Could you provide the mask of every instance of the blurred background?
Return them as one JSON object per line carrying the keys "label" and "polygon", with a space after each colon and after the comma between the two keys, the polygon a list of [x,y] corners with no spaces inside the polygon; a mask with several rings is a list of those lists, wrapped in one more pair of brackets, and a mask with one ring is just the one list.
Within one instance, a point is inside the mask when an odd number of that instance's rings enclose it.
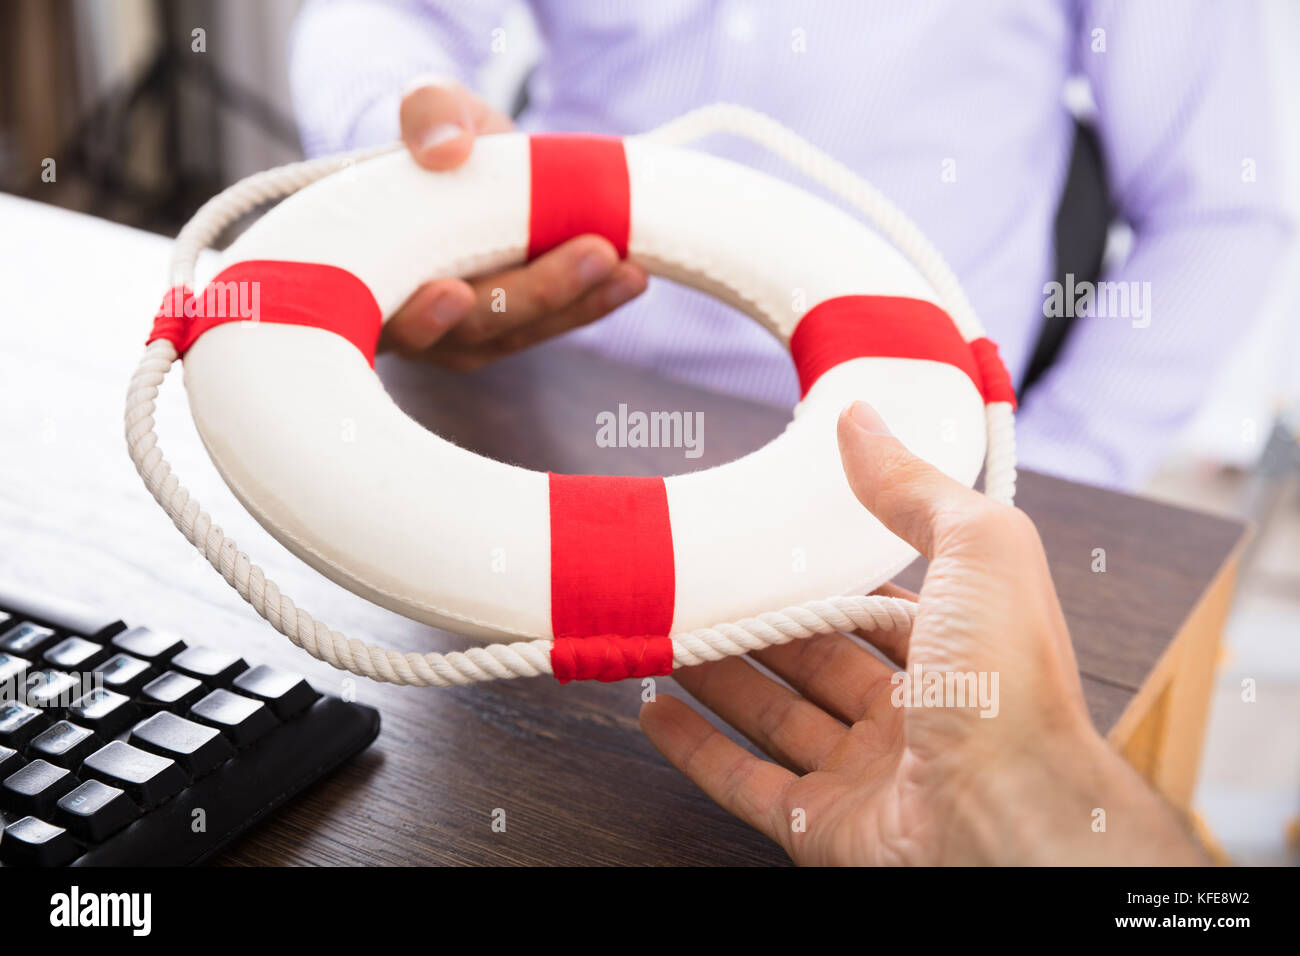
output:
{"label": "blurred background", "polygon": [[[0,0],[0,190],[172,236],[206,198],[245,175],[302,156],[287,79],[287,41],[300,0]],[[1228,859],[1243,864],[1300,863],[1300,251],[1295,250],[1250,337],[1238,343],[1219,381],[1207,384],[1205,407],[1144,493],[1176,504],[1249,518],[1258,526],[1242,567],[1237,597],[1226,633],[1197,801],[1202,820]],[[1108,221],[1104,174],[1087,124],[1092,100],[1085,82],[1072,81],[1061,95],[1080,123],[1075,157],[1057,221],[1057,272],[1095,276],[1103,261],[1124,256],[1128,239],[1124,225]],[[1300,169],[1300,2],[1267,0],[1277,121],[1290,172]],[[499,108],[514,113],[526,99],[525,83],[541,46],[526,7],[520,4],[501,25],[512,39],[505,52],[488,60],[476,88]],[[1044,328],[1039,350],[1049,356],[1069,329]],[[1287,202],[1300,212],[1300,176],[1291,175]],[[1256,681],[1256,702],[1242,702],[1242,680]],[[41,176],[50,157],[57,157],[57,181],[48,182]]]}

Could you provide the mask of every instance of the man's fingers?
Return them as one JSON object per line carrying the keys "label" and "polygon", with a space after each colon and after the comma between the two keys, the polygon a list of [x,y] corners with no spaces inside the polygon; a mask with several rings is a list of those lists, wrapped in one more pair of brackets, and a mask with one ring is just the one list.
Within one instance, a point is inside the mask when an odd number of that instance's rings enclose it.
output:
{"label": "man's fingers", "polygon": [[783,794],[798,778],[788,770],[754,756],[724,736],[687,705],[672,696],[661,694],[653,701],[642,706],[639,722],[647,737],[665,758],[724,809],[788,849],[789,828],[781,808]]}
{"label": "man's fingers", "polygon": [[626,262],[618,264],[607,279],[585,293],[567,307],[536,319],[502,334],[492,341],[504,355],[515,352],[595,321],[644,292],[648,281],[645,272],[638,266]]}
{"label": "man's fingers", "polygon": [[[599,319],[644,290],[647,279],[643,270],[629,263],[621,263],[606,281],[598,285],[566,308],[518,326],[498,327],[497,336],[474,344],[463,344],[450,337],[437,345],[427,354],[437,364],[462,372],[472,372],[492,362]],[[476,311],[487,310],[481,294]]]}
{"label": "man's fingers", "polygon": [[[430,357],[449,367],[469,370],[598,319],[646,290],[648,279],[644,269],[631,263],[619,261],[611,245],[597,236],[578,237],[526,266],[470,283],[457,279],[435,280],[419,288],[385,325],[380,348],[394,348],[409,356],[428,352]],[[590,275],[604,275],[588,288],[586,283]],[[595,255],[594,266],[586,260]]]}
{"label": "man's fingers", "polygon": [[843,466],[850,485],[859,501],[889,529],[928,558],[933,558],[936,539],[954,523],[989,506],[987,499],[956,481],[913,454],[891,434],[874,409],[864,402],[854,402],[841,413],[838,424],[838,437]]}
{"label": "man's fingers", "polygon": [[[866,715],[870,704],[884,691],[887,697],[893,669],[842,634],[834,633],[792,641],[783,645],[775,645],[753,652],[752,656],[786,682],[820,710],[846,725],[856,723]],[[692,668],[679,673],[678,678],[689,672]]]}
{"label": "man's fingers", "polygon": [[381,337],[380,348],[394,348],[405,355],[417,355],[426,351],[440,340],[472,311],[476,304],[475,292],[465,281],[457,279],[442,279],[427,283],[419,288],[385,324]]}
{"label": "man's fingers", "polygon": [[478,298],[478,306],[467,320],[458,325],[451,340],[460,345],[479,345],[496,338],[504,333],[565,309],[585,294],[610,278],[620,261],[617,252],[611,243],[599,236],[587,235],[574,238],[521,267],[510,269],[472,282]]}
{"label": "man's fingers", "polygon": [[428,79],[408,90],[400,105],[400,127],[403,141],[417,163],[431,170],[447,170],[460,165],[469,157],[478,128],[477,118],[483,115],[480,101],[458,84],[448,80]]}
{"label": "man's fingers", "polygon": [[818,706],[769,678],[749,663],[737,657],[729,657],[720,661],[681,669],[673,674],[678,683],[701,703],[743,734],[759,748],[785,766],[802,773],[818,770],[847,732],[847,727]]}

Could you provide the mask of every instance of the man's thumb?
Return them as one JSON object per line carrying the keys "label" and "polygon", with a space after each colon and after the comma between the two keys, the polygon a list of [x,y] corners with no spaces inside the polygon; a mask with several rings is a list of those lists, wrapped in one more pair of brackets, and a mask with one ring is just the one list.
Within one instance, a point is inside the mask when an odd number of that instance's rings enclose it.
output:
{"label": "man's thumb", "polygon": [[857,499],[889,529],[928,558],[933,556],[934,542],[944,523],[972,514],[985,503],[982,497],[911,453],[889,430],[877,412],[865,402],[854,402],[844,409],[838,420],[838,441],[845,474]]}
{"label": "man's thumb", "polygon": [[465,162],[473,148],[474,126],[468,93],[459,85],[447,80],[431,78],[410,87],[401,102],[400,117],[402,139],[416,162],[427,169],[442,170],[454,168]]}

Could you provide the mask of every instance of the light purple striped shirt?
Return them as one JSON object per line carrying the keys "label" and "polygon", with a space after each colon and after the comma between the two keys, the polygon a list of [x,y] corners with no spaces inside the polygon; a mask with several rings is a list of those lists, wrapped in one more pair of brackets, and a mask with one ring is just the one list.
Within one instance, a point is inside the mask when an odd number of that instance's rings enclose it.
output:
{"label": "light purple striped shirt", "polygon": [[[1147,477],[1200,401],[1214,369],[1257,311],[1288,239],[1262,41],[1262,10],[1253,2],[1026,0],[843,2],[533,0],[531,7],[545,45],[521,128],[635,133],[710,101],[738,101],[774,116],[861,173],[908,212],[953,265],[1014,377],[1021,378],[1043,320],[1053,268],[1053,217],[1068,164],[1074,128],[1061,94],[1068,76],[1082,74],[1091,86],[1112,193],[1135,238],[1130,255],[1105,278],[1138,292],[1125,317],[1081,317],[1057,362],[1027,398],[1017,421],[1021,461],[1029,467],[1105,485],[1133,487]],[[457,76],[468,85],[489,57],[510,0],[309,0],[294,29],[290,75],[307,153],[322,154],[396,138],[400,95],[408,79],[429,71]],[[793,404],[798,394],[790,358],[763,329],[705,297],[665,282],[653,282],[649,292],[600,323],[571,334],[586,347],[690,381],[766,401]],[[778,161],[745,143],[719,138],[700,145],[783,178],[799,179]],[[1138,315],[1142,288],[1151,290],[1147,313]]]}

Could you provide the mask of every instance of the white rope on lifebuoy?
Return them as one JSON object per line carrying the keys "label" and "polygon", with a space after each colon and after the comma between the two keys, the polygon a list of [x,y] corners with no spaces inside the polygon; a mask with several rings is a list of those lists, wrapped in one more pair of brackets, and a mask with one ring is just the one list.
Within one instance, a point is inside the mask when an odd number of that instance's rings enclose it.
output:
{"label": "white rope on lifebuoy", "polygon": [[[126,393],[125,430],[130,457],[148,489],[186,538],[260,616],[307,653],[335,667],[377,680],[401,685],[446,687],[488,680],[551,674],[551,639],[542,639],[490,645],[448,654],[403,652],[345,637],[297,606],[212,520],[174,475],[158,444],[154,418],[157,391],[178,356],[174,345],[163,338],[148,345]],[[741,135],[768,149],[857,209],[913,262],[933,286],[966,340],[983,334],[973,308],[944,259],[905,214],[854,173],[769,117],[739,106],[720,104],[689,113],[645,135],[660,142],[683,143],[720,130]],[[689,666],[817,635],[843,631],[910,631],[917,610],[913,602],[879,595],[834,596],[732,622],[671,635],[674,667]],[[170,285],[192,287],[197,257],[227,225],[261,204],[288,195],[348,165],[398,148],[397,144],[278,167],[243,179],[204,204],[178,236],[170,270]],[[1009,403],[988,404],[985,494],[1010,505],[1015,491],[1014,413]]]}

